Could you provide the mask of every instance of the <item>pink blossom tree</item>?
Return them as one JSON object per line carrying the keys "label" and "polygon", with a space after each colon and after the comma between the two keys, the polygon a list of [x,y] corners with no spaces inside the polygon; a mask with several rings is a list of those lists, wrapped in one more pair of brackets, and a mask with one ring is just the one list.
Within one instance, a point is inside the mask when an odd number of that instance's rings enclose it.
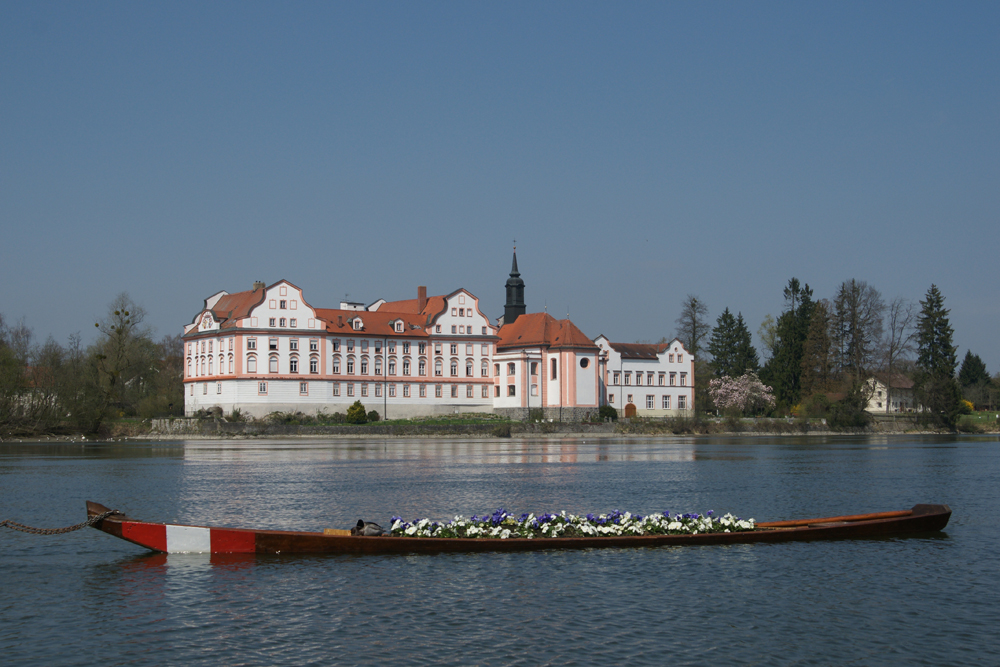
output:
{"label": "pink blossom tree", "polygon": [[762,383],[755,373],[749,373],[736,378],[725,376],[709,381],[709,395],[719,410],[730,413],[734,412],[741,415],[756,414],[773,408],[775,404],[772,388]]}

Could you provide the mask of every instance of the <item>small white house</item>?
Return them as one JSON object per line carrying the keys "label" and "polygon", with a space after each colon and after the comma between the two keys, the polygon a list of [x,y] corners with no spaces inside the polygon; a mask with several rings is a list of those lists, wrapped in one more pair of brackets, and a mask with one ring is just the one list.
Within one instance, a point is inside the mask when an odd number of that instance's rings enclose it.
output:
{"label": "small white house", "polygon": [[922,407],[916,403],[914,393],[914,381],[902,374],[884,374],[879,376],[869,378],[867,382],[867,390],[869,394],[869,398],[866,410],[872,413],[898,413],[922,411]]}

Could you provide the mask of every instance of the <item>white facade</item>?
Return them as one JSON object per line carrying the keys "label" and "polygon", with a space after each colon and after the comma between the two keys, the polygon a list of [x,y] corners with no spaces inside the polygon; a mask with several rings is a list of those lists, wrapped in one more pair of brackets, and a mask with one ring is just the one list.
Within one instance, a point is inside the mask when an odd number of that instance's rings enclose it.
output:
{"label": "white facade", "polygon": [[615,407],[621,416],[630,416],[633,410],[636,417],[690,416],[694,409],[694,361],[678,339],[660,345],[612,343],[606,336],[601,335],[594,340],[601,353],[601,404]]}

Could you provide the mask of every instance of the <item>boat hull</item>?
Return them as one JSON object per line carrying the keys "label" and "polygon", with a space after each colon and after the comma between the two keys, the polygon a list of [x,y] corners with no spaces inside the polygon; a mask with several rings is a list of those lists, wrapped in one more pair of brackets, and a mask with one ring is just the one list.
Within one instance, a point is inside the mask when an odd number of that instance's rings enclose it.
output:
{"label": "boat hull", "polygon": [[[820,540],[867,539],[942,531],[950,520],[951,510],[947,505],[916,505],[910,510],[884,513],[758,524],[759,530],[743,532],[672,535],[489,539],[463,538],[420,538],[385,536],[373,537],[325,534],[320,532],[278,531],[163,524],[137,521],[123,515],[111,516],[95,523],[94,528],[153,551],[166,553],[261,554],[389,554],[532,551],[558,549],[633,548],[664,546],[738,544]],[[87,502],[88,516],[97,516],[109,509],[93,502]]]}

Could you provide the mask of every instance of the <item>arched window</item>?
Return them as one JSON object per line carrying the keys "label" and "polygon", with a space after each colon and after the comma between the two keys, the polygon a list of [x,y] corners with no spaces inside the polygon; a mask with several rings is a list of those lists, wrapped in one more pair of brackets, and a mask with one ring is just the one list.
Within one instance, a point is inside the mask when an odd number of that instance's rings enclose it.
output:
{"label": "arched window", "polygon": [[209,356],[208,361],[208,375],[213,375],[214,373],[214,358]]}
{"label": "arched window", "polygon": [[247,372],[252,374],[257,372],[257,360],[255,355],[249,355],[247,359]]}
{"label": "arched window", "polygon": [[426,376],[426,361],[424,358],[420,358],[418,364],[418,372],[419,376]]}
{"label": "arched window", "polygon": [[298,373],[298,357],[293,356],[290,358],[290,362],[289,369],[290,373]]}
{"label": "arched window", "polygon": [[353,356],[349,356],[347,359],[347,374],[354,374],[355,370],[355,360]]}
{"label": "arched window", "polygon": [[553,358],[551,361],[551,375],[550,380],[557,380],[557,360]]}
{"label": "arched window", "polygon": [[473,359],[466,359],[466,377],[473,377],[474,361]]}
{"label": "arched window", "polygon": [[396,360],[394,357],[389,359],[388,368],[388,375],[395,376],[397,368],[396,364]]}
{"label": "arched window", "polygon": [[219,370],[219,374],[225,374],[225,359],[224,355],[220,354],[219,357],[219,367],[218,365]]}
{"label": "arched window", "polygon": [[202,356],[201,363],[201,375],[205,375],[206,373],[206,359]]}
{"label": "arched window", "polygon": [[483,359],[481,363],[481,377],[489,377],[489,364],[488,360]]}
{"label": "arched window", "polygon": [[314,356],[310,356],[309,371],[312,374],[316,374],[319,372],[319,368],[318,357]]}
{"label": "arched window", "polygon": [[459,362],[458,359],[452,358],[450,362],[450,372],[452,377],[458,376],[458,366]]}
{"label": "arched window", "polygon": [[278,373],[278,356],[270,356],[269,359],[269,373]]}
{"label": "arched window", "polygon": [[434,368],[435,376],[442,376],[442,362],[440,359],[436,359]]}
{"label": "arched window", "polygon": [[363,375],[367,375],[368,373],[369,360],[367,356],[363,356],[361,359],[361,363],[360,374]]}
{"label": "arched window", "polygon": [[409,358],[404,358],[403,363],[403,376],[409,376],[411,371],[411,363]]}
{"label": "arched window", "polygon": [[332,370],[333,374],[340,374],[341,359],[339,355],[334,355],[332,362]]}
{"label": "arched window", "polygon": [[230,354],[228,358],[228,370],[229,374],[233,374],[234,370],[234,359],[232,354]]}
{"label": "arched window", "polygon": [[375,375],[382,375],[382,357],[375,357]]}
{"label": "arched window", "polygon": [[187,363],[187,373],[188,377],[192,377],[192,362],[191,358],[188,358]]}

